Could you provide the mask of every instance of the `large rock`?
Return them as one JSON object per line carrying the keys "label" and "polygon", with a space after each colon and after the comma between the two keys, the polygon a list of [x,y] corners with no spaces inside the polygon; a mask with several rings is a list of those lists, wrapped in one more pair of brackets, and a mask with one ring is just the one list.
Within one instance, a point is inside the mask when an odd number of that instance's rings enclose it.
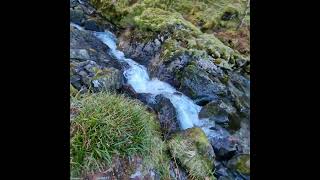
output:
{"label": "large rock", "polygon": [[235,107],[237,108],[240,113],[238,114],[240,115],[243,117],[244,117],[249,120],[250,114],[250,80],[243,75],[239,73],[235,72],[231,72],[233,73],[229,73],[229,80],[227,85],[231,98],[235,103]]}
{"label": "large rock", "polygon": [[195,100],[196,103],[207,102],[218,99],[220,95],[221,96],[225,96],[227,92],[226,87],[222,82],[211,79],[209,74],[198,67],[199,66],[193,65],[188,65],[187,67],[183,69],[180,80],[181,86],[180,84],[179,90],[181,91],[190,97]]}
{"label": "large rock", "polygon": [[216,159],[220,161],[227,160],[228,160],[237,153],[237,143],[238,143],[237,139],[232,136],[226,129],[216,124],[215,127],[207,128],[204,129],[209,140],[214,150],[216,157]]}
{"label": "large rock", "polygon": [[158,113],[158,116],[160,123],[161,128],[164,135],[165,140],[166,139],[173,133],[180,129],[180,126],[176,116],[176,112],[174,107],[170,100],[162,95],[157,95],[155,98],[155,109]]}
{"label": "large rock", "polygon": [[155,96],[149,93],[137,93],[130,85],[126,84],[124,84],[121,89],[123,93],[124,93],[130,96],[130,97],[138,99],[158,114],[158,119],[160,122],[160,126],[165,139],[169,138],[171,134],[179,130],[180,129],[180,125],[177,119],[176,115],[176,111],[173,105],[169,99],[162,95],[159,95]]}
{"label": "large rock", "polygon": [[115,68],[111,67],[107,68],[102,66],[100,66],[94,61],[86,61],[80,62],[72,61],[70,65],[71,69],[70,70],[70,80],[72,85],[78,90],[84,89],[89,90],[91,90],[95,92],[106,91],[113,91],[120,90],[124,82],[124,78],[122,72],[119,70]]}
{"label": "large rock", "polygon": [[90,19],[86,21],[83,23],[84,28],[87,30],[95,31],[99,32],[103,32],[104,30],[104,28],[99,24],[98,23],[95,19]]}
{"label": "large rock", "polygon": [[215,179],[213,175],[214,167],[214,156],[215,158],[214,152],[204,132],[199,128],[191,128],[186,130],[185,130],[175,134],[173,136],[168,142],[168,146],[171,153],[174,158],[186,169],[190,176],[200,179],[210,178],[211,179]]}
{"label": "large rock", "polygon": [[142,42],[139,39],[142,35],[138,32],[132,30],[132,29],[128,28],[123,32],[119,38],[119,48],[124,52],[126,56],[131,58],[139,63],[143,65],[148,66],[149,63],[152,62],[153,57],[160,51],[162,43],[164,39],[164,37],[160,35],[159,35],[152,40],[144,42]]}
{"label": "large rock", "polygon": [[85,16],[84,15],[83,11],[80,9],[70,9],[70,21],[76,24],[81,25],[81,23],[83,20]]}
{"label": "large rock", "polygon": [[123,74],[118,69],[112,68],[106,68],[102,69],[96,69],[95,76],[92,78],[91,83],[94,92],[109,91],[114,91],[118,90],[122,87],[124,80]]}
{"label": "large rock", "polygon": [[229,121],[229,115],[236,113],[236,109],[229,103],[227,101],[227,103],[221,100],[216,100],[218,101],[213,101],[204,106],[201,110],[199,114],[199,118],[208,118],[211,120],[216,122],[217,123],[228,123]]}
{"label": "large rock", "polygon": [[[85,30],[80,30],[72,26],[70,26],[70,51],[71,61],[73,57],[74,58],[84,60],[89,60],[94,61],[99,65],[109,67],[114,67],[121,70],[121,66],[119,62],[111,56],[109,54],[110,48],[97,38],[90,32]],[[85,59],[88,58],[90,59]]]}
{"label": "large rock", "polygon": [[70,59],[75,59],[81,61],[91,60],[90,59],[90,57],[87,50],[85,49],[70,49]]}
{"label": "large rock", "polygon": [[238,172],[233,169],[228,169],[230,168],[226,167],[225,163],[216,162],[216,167],[215,176],[216,176],[218,180],[250,180],[250,177],[246,175],[244,175]]}

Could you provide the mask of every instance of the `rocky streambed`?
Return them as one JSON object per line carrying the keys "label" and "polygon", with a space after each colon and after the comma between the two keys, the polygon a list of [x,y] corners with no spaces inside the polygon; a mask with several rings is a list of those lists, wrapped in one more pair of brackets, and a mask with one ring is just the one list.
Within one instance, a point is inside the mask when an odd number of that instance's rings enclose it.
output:
{"label": "rocky streambed", "polygon": [[[199,179],[250,179],[250,62],[249,57],[242,54],[226,45],[212,34],[203,33],[193,25],[176,14],[152,7],[145,8],[127,25],[108,19],[102,5],[102,1],[78,1],[70,0],[70,87],[73,91],[84,93],[92,89],[93,92],[112,91],[125,94],[133,98],[138,99],[157,113],[164,139],[168,143],[169,154],[176,163],[175,169],[172,165],[170,176],[173,179],[187,179],[190,174]],[[139,168],[127,175],[125,170],[113,171],[119,175],[102,174],[103,177],[117,179],[158,179],[153,170],[146,174],[140,172]],[[140,1],[138,1],[129,6],[139,6]],[[112,5],[116,7],[117,1],[112,1]],[[123,161],[118,161],[119,165]],[[171,17],[171,21],[167,22]]]}

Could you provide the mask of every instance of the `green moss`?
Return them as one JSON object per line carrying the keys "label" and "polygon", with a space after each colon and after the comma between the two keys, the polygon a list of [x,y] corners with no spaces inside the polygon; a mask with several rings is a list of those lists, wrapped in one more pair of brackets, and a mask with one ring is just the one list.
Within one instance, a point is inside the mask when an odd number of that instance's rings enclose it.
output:
{"label": "green moss", "polygon": [[125,97],[108,93],[99,93],[95,94],[84,94],[78,99],[72,98],[73,104],[77,104],[79,108],[79,112],[71,122],[71,137],[70,150],[71,160],[70,164],[72,177],[79,177],[93,171],[101,171],[105,166],[110,165],[113,156],[128,157],[136,155],[143,157],[145,167],[154,168],[160,175],[163,178],[169,177],[169,160],[165,153],[166,149],[166,145],[161,139],[161,135],[160,126],[154,114],[149,113],[144,106],[137,101],[129,99]]}
{"label": "green moss", "polygon": [[250,173],[250,155],[248,154],[241,154],[232,158],[228,163],[228,167],[237,171],[242,174],[247,175],[251,174]]}
{"label": "green moss", "polygon": [[93,71],[95,74],[93,78],[91,79],[95,80],[103,78],[109,78],[111,74],[115,71],[117,71],[116,69],[106,68],[102,69],[95,67],[94,66]]}
{"label": "green moss", "polygon": [[[127,25],[132,23],[133,17],[140,15],[145,10],[149,8],[158,8],[164,11],[168,11],[181,14],[182,17],[196,26],[203,30],[209,30],[213,28],[217,28],[220,26],[227,26],[230,28],[235,28],[240,22],[239,15],[245,14],[246,1],[242,0],[214,0],[216,1],[200,0],[196,1],[192,0],[174,0],[176,1],[168,0],[137,0],[133,1],[127,0],[119,0],[115,1],[111,0],[91,0],[91,3],[108,19],[115,23],[121,24],[123,26]],[[222,16],[226,13],[235,14],[237,18],[230,20],[230,22],[224,21],[222,20]],[[172,21],[169,18],[168,21]]]}
{"label": "green moss", "polygon": [[192,128],[185,130],[175,134],[172,137],[168,142],[168,146],[172,155],[175,159],[179,161],[182,166],[185,167],[191,177],[195,179],[203,179],[207,178],[211,179],[215,179],[213,175],[214,164],[213,161],[213,150],[206,136],[203,131],[199,128]]}
{"label": "green moss", "polygon": [[239,172],[243,174],[250,174],[250,169],[247,164],[249,164],[246,162],[250,161],[250,157],[248,156],[246,157],[241,157],[240,161],[237,163],[237,167],[236,167],[238,171]]}
{"label": "green moss", "polygon": [[90,0],[90,1],[103,16],[110,21],[117,24],[127,13],[128,15],[128,9],[130,4],[128,0],[115,0],[117,1],[109,0]]}
{"label": "green moss", "polygon": [[178,26],[180,25],[187,29],[190,29],[194,31],[199,32],[199,29],[198,29],[193,25],[189,22],[183,19],[183,17],[178,13],[167,11],[157,8],[146,8],[142,13],[141,15],[135,17],[134,19],[134,23],[139,29],[147,31],[160,32],[164,30],[166,30],[171,27]]}
{"label": "green moss", "polygon": [[[241,57],[240,54],[224,44],[212,34],[201,33],[200,29],[211,29],[215,26],[231,27],[236,27],[240,22],[239,15],[245,12],[246,1],[240,0],[223,0],[213,1],[201,0],[197,1],[189,0],[178,0],[174,1],[168,0],[139,0],[134,3],[127,1],[95,0],[91,0],[96,7],[101,11],[104,16],[109,18],[113,22],[124,28],[129,27],[134,27],[134,33],[129,37],[133,37],[139,42],[146,42],[155,38],[156,35],[170,32],[170,37],[165,42],[163,46],[163,50],[160,57],[165,62],[169,62],[176,54],[186,53],[198,56],[211,56],[215,58],[222,58],[224,61],[220,65],[225,68],[231,69],[235,63],[235,59]],[[226,13],[235,14],[235,18],[224,21],[222,17]],[[206,53],[208,55],[202,55]]]}
{"label": "green moss", "polygon": [[220,81],[225,84],[227,84],[229,80],[230,79],[228,75],[224,74],[222,78],[220,78]]}
{"label": "green moss", "polygon": [[200,58],[205,59],[209,59],[209,56],[216,58],[222,58],[216,61],[223,67],[229,69],[233,67],[235,63],[235,59],[241,58],[245,59],[240,54],[224,44],[212,34],[199,33],[188,29],[182,29],[174,32],[171,37],[166,40],[163,45],[163,50],[161,54],[161,58],[166,62],[170,61],[172,57],[176,56],[180,54],[185,53],[191,55],[195,59]]}

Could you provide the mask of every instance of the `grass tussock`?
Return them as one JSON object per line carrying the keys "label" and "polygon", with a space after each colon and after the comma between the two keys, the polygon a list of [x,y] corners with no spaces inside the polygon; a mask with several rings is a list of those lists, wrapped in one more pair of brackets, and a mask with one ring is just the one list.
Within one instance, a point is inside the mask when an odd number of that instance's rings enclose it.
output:
{"label": "grass tussock", "polygon": [[77,113],[71,120],[71,127],[70,131],[71,135],[71,164],[71,177],[78,177],[93,172],[102,171],[104,167],[111,164],[113,155],[122,157],[126,157],[135,155],[139,155],[143,156],[145,166],[149,168],[153,168],[157,170],[162,177],[169,177],[169,168],[168,159],[165,154],[165,145],[161,138],[158,121],[157,123],[154,114],[147,112],[146,108],[137,101],[129,99],[123,96],[104,92],[95,94],[86,94],[76,98],[71,97],[71,108],[76,109]]}

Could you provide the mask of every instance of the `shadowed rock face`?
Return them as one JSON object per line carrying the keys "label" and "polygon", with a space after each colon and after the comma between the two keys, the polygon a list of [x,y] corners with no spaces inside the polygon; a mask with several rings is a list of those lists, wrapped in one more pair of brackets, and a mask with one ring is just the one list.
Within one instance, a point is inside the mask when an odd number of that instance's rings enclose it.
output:
{"label": "shadowed rock face", "polygon": [[155,97],[155,109],[158,113],[158,116],[162,130],[162,131],[164,134],[164,138],[166,139],[173,133],[179,130],[180,128],[179,122],[178,121],[176,117],[176,112],[174,107],[170,100],[162,95],[159,95]]}
{"label": "shadowed rock face", "polygon": [[80,30],[72,26],[70,26],[70,59],[74,60],[83,61],[89,60],[94,61],[100,65],[110,66],[114,66],[118,65],[118,69],[122,66],[119,66],[116,60],[112,60],[114,59],[108,54],[109,48],[94,36],[91,32],[83,30]]}
{"label": "shadowed rock face", "polygon": [[99,40],[90,32],[86,30],[80,30],[74,27],[75,26],[70,26],[70,76],[71,84],[78,90],[86,91],[91,88],[95,92],[110,90],[112,91],[119,90],[124,82],[124,78],[122,74],[122,65],[108,54],[109,48]]}

